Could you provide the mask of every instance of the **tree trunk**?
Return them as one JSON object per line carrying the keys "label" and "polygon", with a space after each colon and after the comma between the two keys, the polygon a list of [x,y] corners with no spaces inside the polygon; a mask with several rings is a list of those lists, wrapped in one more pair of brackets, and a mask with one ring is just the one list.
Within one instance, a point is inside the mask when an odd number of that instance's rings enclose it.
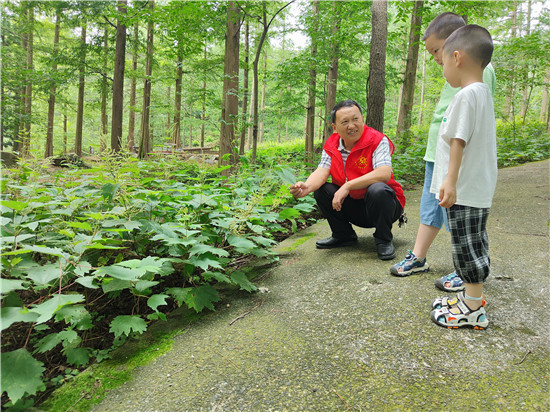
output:
{"label": "tree trunk", "polygon": [[[117,20],[115,57],[113,83],[112,114],[111,139],[111,152],[119,152],[121,148],[123,117],[123,97],[124,76],[125,62],[126,40],[126,27],[123,23],[120,17]],[[118,5],[117,10],[120,15],[125,15],[127,12],[127,4],[126,0],[118,0]]]}
{"label": "tree trunk", "polygon": [[128,149],[131,153],[135,151],[135,123],[136,89],[137,84],[136,77],[137,68],[138,62],[138,42],[139,24],[137,21],[134,25],[133,42],[132,68],[132,72],[130,88],[130,106],[129,111],[128,132],[128,136],[127,141]]}
{"label": "tree trunk", "polygon": [[242,121],[241,126],[240,137],[239,154],[243,155],[245,151],[245,137],[247,129],[247,125],[248,121],[247,117],[249,86],[249,56],[250,52],[249,35],[249,23],[248,18],[245,22],[245,39],[244,62],[243,89],[242,110]]}
{"label": "tree trunk", "polygon": [[67,107],[65,105],[63,116],[63,154],[67,154],[67,145],[68,127],[68,119],[66,111],[67,111]]}
{"label": "tree trunk", "polygon": [[267,70],[267,52],[264,52],[264,58],[263,75],[262,86],[261,105],[260,112],[263,114],[260,116],[259,131],[259,142],[263,142],[264,138],[264,124],[265,126],[264,118],[266,90],[266,80],[265,78]]}
{"label": "tree trunk", "polygon": [[543,86],[542,97],[540,116],[541,123],[546,121],[547,107],[549,104],[549,90],[548,92],[550,81],[550,67],[549,67],[546,72],[545,79],[545,85]]}
{"label": "tree trunk", "polygon": [[[505,119],[509,119],[515,115],[513,112],[513,106],[514,102],[513,99],[515,92],[515,88],[514,67],[515,65],[513,56],[509,63],[512,67],[510,71],[510,84],[508,89],[506,93],[503,115]],[[517,37],[517,3],[518,2],[514,1],[511,19],[512,20],[511,31],[511,42]]]}
{"label": "tree trunk", "polygon": [[309,76],[308,97],[306,109],[305,149],[306,159],[311,160],[314,149],[315,125],[315,114],[316,92],[316,78],[317,74],[316,70],[317,42],[319,19],[319,0],[314,0],[313,5],[313,22],[311,34],[311,60],[309,70]]}
{"label": "tree trunk", "polygon": [[[171,120],[171,114],[169,110],[168,111],[166,118],[166,128],[165,126],[166,131],[165,132],[166,136],[170,136]],[[171,99],[171,87],[169,84],[167,88],[166,96],[168,103]]]}
{"label": "tree trunk", "polygon": [[181,110],[182,88],[183,68],[182,70],[183,60],[182,52],[179,52],[177,60],[177,66],[176,79],[175,90],[174,113],[174,119],[173,142],[176,148],[180,148],[182,146],[181,141]]}
{"label": "tree trunk", "polygon": [[253,116],[252,135],[252,151],[251,160],[254,164],[256,160],[257,148],[258,126],[258,66],[261,50],[270,26],[277,15],[295,0],[292,0],[279,9],[271,18],[268,23],[267,19],[266,2],[262,3],[263,7],[261,21],[263,28],[257,47],[255,58],[253,64],[253,86],[252,109]]}
{"label": "tree trunk", "polygon": [[372,37],[370,51],[369,76],[367,82],[367,103],[366,124],[371,127],[383,133],[384,117],[385,89],[385,67],[386,55],[387,33],[387,0],[373,0],[372,7]]}
{"label": "tree trunk", "polygon": [[[100,152],[104,152],[106,148],[107,128],[108,119],[107,112],[107,100],[108,90],[107,77],[107,73],[104,73],[102,80],[101,95],[101,124],[100,147]],[[108,40],[109,32],[106,26],[104,33],[104,45],[103,66],[103,70],[107,71],[108,57]]]}
{"label": "tree trunk", "polygon": [[423,1],[415,1],[413,12],[411,16],[411,20],[409,36],[409,41],[406,64],[402,89],[402,95],[398,115],[396,137],[402,139],[402,147],[408,147],[410,139],[411,116],[414,103],[414,92],[416,80],[416,70],[418,62],[418,55],[420,35],[422,19],[422,13]]}
{"label": "tree trunk", "polygon": [[331,61],[327,76],[327,94],[325,104],[324,131],[323,134],[323,144],[332,133],[331,120],[331,112],[336,103],[337,82],[338,78],[339,52],[338,42],[335,37],[339,30],[341,17],[341,1],[333,1],[333,12],[334,18],[332,34],[333,38],[330,45],[330,51]]}
{"label": "tree trunk", "polygon": [[[228,165],[236,165],[236,160],[234,151],[235,143],[235,128],[237,124],[238,108],[239,57],[240,15],[240,10],[238,4],[234,1],[229,1],[227,11],[227,19],[225,40],[224,74],[220,136],[219,166]],[[221,173],[228,176],[230,172],[228,168]]]}
{"label": "tree trunk", "polygon": [[424,107],[425,95],[425,88],[426,66],[426,52],[425,48],[423,52],[422,71],[421,93],[420,101],[420,105],[418,123],[419,127],[422,124]]}
{"label": "tree trunk", "polygon": [[[200,147],[204,147],[205,141],[205,133],[206,111],[206,85],[207,87],[206,80],[206,69],[203,74],[202,97],[201,125]],[[207,56],[207,46],[205,42],[204,51],[204,59],[206,62]]]}
{"label": "tree trunk", "polygon": [[193,147],[193,125],[194,121],[193,110],[193,101],[191,100],[189,104],[189,108],[190,118],[191,120],[189,124],[189,147]]}
{"label": "tree trunk", "polygon": [[[151,150],[150,123],[150,111],[151,89],[152,62],[153,56],[153,23],[152,18],[149,18],[147,33],[147,52],[146,59],[145,76],[143,92],[143,101],[140,136],[140,142],[138,156],[139,159],[143,159],[147,157]],[[152,12],[154,8],[154,0],[149,3],[150,12]]]}
{"label": "tree trunk", "polygon": [[87,25],[84,21],[81,32],[81,52],[79,74],[78,101],[76,126],[75,141],[75,154],[78,156],[82,156],[82,140],[83,122],[84,104],[85,82],[85,71],[86,45],[86,35]]}
{"label": "tree trunk", "polygon": [[[522,104],[520,112],[520,116],[524,118],[523,123],[525,120],[529,104],[529,99],[531,92],[532,86],[530,90],[527,86],[527,81],[530,74],[534,77],[534,73],[530,73],[531,69],[528,67],[526,67],[526,77],[524,80],[523,85]],[[529,36],[531,32],[530,27],[531,29],[531,23],[532,1],[528,0],[527,20],[526,21],[527,26],[525,35]]]}
{"label": "tree trunk", "polygon": [[48,105],[48,119],[45,152],[44,157],[47,158],[53,155],[53,145],[55,110],[56,85],[57,60],[59,43],[60,21],[61,10],[57,8],[56,15],[56,19],[54,33],[53,59],[52,74],[52,84],[50,90]]}

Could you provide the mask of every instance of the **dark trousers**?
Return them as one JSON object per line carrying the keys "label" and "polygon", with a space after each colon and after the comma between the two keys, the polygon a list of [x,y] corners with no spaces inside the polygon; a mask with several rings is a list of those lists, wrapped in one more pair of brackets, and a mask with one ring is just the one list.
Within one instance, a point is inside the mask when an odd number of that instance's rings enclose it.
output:
{"label": "dark trousers", "polygon": [[344,239],[356,237],[352,224],[364,228],[375,228],[374,236],[376,243],[390,242],[393,238],[391,230],[393,222],[399,219],[403,211],[393,189],[385,183],[376,183],[369,186],[363,199],[354,199],[349,196],[344,200],[341,211],[333,210],[332,203],[335,192],[340,188],[336,184],[326,183],[313,193],[322,214],[327,219],[332,231],[332,237],[339,239]]}

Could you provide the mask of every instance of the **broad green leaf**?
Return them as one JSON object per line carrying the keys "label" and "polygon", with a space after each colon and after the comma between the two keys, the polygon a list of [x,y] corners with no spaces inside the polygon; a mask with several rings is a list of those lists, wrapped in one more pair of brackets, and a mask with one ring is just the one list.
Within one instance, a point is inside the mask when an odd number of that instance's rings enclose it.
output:
{"label": "broad green leaf", "polygon": [[160,283],[158,281],[140,280],[137,283],[136,281],[135,287],[136,291],[141,292],[156,285]]}
{"label": "broad green leaf", "polygon": [[203,244],[197,244],[190,249],[189,254],[191,256],[196,255],[200,255],[209,252],[213,254],[218,256],[225,257],[229,256],[229,254],[226,250],[212,246]]}
{"label": "broad green leaf", "polygon": [[131,269],[118,265],[112,265],[110,266],[106,266],[98,268],[94,273],[96,275],[103,274],[122,280],[136,281],[142,274],[138,273],[138,271]]}
{"label": "broad green leaf", "polygon": [[67,222],[67,224],[68,226],[73,228],[80,229],[88,231],[93,231],[93,229],[91,225],[87,222]]}
{"label": "broad green leaf", "polygon": [[65,258],[65,259],[69,259],[70,256],[62,250],[58,248],[52,248],[44,246],[38,245],[21,245],[23,251],[27,252],[28,251],[38,252],[39,253],[48,255],[52,255]]}
{"label": "broad green leaf", "polygon": [[37,345],[37,352],[39,353],[43,353],[51,350],[56,347],[56,346],[62,342],[62,338],[59,333],[50,333],[40,340]]}
{"label": "broad green leaf", "polygon": [[38,314],[30,312],[26,308],[22,307],[1,307],[0,312],[1,328],[2,330],[6,329],[14,323],[19,322],[33,322],[37,320],[39,316]]}
{"label": "broad green leaf", "polygon": [[205,308],[212,310],[214,310],[213,302],[219,301],[220,299],[216,290],[209,284],[207,284],[194,288],[193,288],[185,295],[184,300],[188,307],[195,309],[196,312],[200,312]]}
{"label": "broad green leaf", "polygon": [[80,261],[75,267],[74,271],[75,275],[80,276],[82,276],[88,273],[89,273],[92,268],[91,264],[86,261],[82,260],[80,260]]}
{"label": "broad green leaf", "polygon": [[117,184],[107,183],[102,187],[102,196],[105,200],[112,201],[114,196],[118,190],[121,184]]}
{"label": "broad green leaf", "polygon": [[106,293],[121,290],[128,289],[132,287],[132,281],[128,280],[124,280],[113,278],[107,278],[103,279],[102,289],[104,293]]}
{"label": "broad green leaf", "polygon": [[80,366],[86,365],[91,357],[89,348],[65,348],[63,351],[67,359],[67,363],[71,365]]}
{"label": "broad green leaf", "polygon": [[92,328],[92,319],[90,314],[83,305],[72,305],[70,306],[66,306],[60,309],[55,315],[55,321],[62,321],[73,326],[78,330],[87,330]]}
{"label": "broad green leaf", "polygon": [[64,347],[75,347],[79,345],[82,339],[80,337],[77,332],[71,329],[67,329],[60,332],[58,334],[62,342]]}
{"label": "broad green leaf", "polygon": [[231,279],[235,284],[239,285],[241,290],[245,290],[249,292],[251,292],[257,290],[257,287],[249,281],[245,273],[241,271],[236,271],[231,274]]}
{"label": "broad green leaf", "polygon": [[53,279],[59,279],[61,270],[58,263],[49,263],[42,266],[33,267],[27,276],[27,278],[32,280],[36,285],[46,285],[50,283]]}
{"label": "broad green leaf", "polygon": [[100,287],[93,282],[97,279],[96,278],[95,276],[82,276],[78,278],[77,277],[76,282],[87,288],[93,289],[97,289]]}
{"label": "broad green leaf", "polygon": [[5,244],[12,244],[16,242],[23,242],[29,239],[34,238],[37,236],[34,234],[21,234],[17,236],[3,236],[2,239],[2,243]]}
{"label": "broad green leaf", "polygon": [[139,277],[143,275],[148,272],[156,274],[161,272],[164,260],[158,258],[153,256],[148,256],[143,259],[135,259],[123,261],[118,264],[118,265],[132,270]]}
{"label": "broad green leaf", "polygon": [[193,256],[188,259],[188,262],[193,265],[199,267],[205,271],[209,269],[210,267],[215,268],[222,269],[220,259],[211,253],[208,252],[198,256]]}
{"label": "broad green leaf", "polygon": [[140,222],[134,221],[129,221],[124,223],[124,227],[129,231],[133,231],[135,229],[139,229],[143,226],[142,225]]}
{"label": "broad green leaf", "polygon": [[129,336],[131,332],[143,333],[147,328],[146,321],[139,316],[135,315],[120,315],[115,317],[111,323],[109,332],[114,333],[115,337],[119,337],[123,335]]}
{"label": "broad green leaf", "polygon": [[1,295],[5,295],[12,291],[17,290],[23,289],[22,282],[23,281],[12,279],[2,279],[4,278],[0,279],[0,289]]}
{"label": "broad green leaf", "polygon": [[214,279],[219,282],[230,283],[231,283],[231,281],[224,273],[218,272],[216,272],[206,271],[202,273],[203,278],[208,281],[212,279]]}
{"label": "broad green leaf", "polygon": [[256,244],[250,240],[242,237],[231,235],[227,237],[227,239],[228,243],[235,248],[238,252],[243,253],[250,253],[253,249],[258,248]]}
{"label": "broad green leaf", "polygon": [[187,295],[192,289],[193,288],[170,288],[165,290],[168,294],[172,296],[180,306],[184,302]]}
{"label": "broad green leaf", "polygon": [[155,294],[148,299],[147,304],[152,310],[157,311],[158,306],[160,306],[167,305],[166,300],[169,296],[165,294]]}
{"label": "broad green leaf", "polygon": [[294,208],[285,208],[287,209],[283,209],[279,214],[279,219],[282,220],[293,218],[299,216],[300,216],[300,212]]}
{"label": "broad green leaf", "polygon": [[259,236],[255,236],[250,238],[253,240],[258,244],[263,246],[268,247],[273,246],[277,242],[272,239],[271,239],[264,237]]}
{"label": "broad green leaf", "polygon": [[2,200],[0,203],[1,205],[13,210],[18,211],[20,211],[24,209],[28,204],[28,203],[18,201],[6,200]]}
{"label": "broad green leaf", "polygon": [[79,294],[70,294],[64,295],[60,294],[56,294],[50,299],[45,302],[38,305],[30,310],[30,312],[39,314],[39,318],[35,321],[39,324],[46,322],[53,317],[53,316],[58,310],[67,305],[80,302],[84,300],[84,296]]}
{"label": "broad green leaf", "polygon": [[124,249],[126,247],[118,246],[111,246],[96,242],[90,245],[86,245],[85,248],[86,250],[93,249],[112,250],[120,249]]}
{"label": "broad green leaf", "polygon": [[1,371],[0,375],[2,392],[6,392],[13,404],[26,395],[33,395],[44,388],[44,384],[42,380],[42,375],[45,369],[42,363],[33,358],[26,349],[21,348],[14,351],[1,354]]}
{"label": "broad green leaf", "polygon": [[283,183],[290,185],[292,185],[296,183],[296,172],[291,168],[282,168],[279,170],[275,170],[275,174],[280,178]]}

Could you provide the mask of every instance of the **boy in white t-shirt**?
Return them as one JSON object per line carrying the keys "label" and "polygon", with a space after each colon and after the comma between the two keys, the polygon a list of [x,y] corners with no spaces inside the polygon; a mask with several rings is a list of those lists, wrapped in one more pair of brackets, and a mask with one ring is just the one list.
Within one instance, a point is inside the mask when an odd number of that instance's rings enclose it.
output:
{"label": "boy in white t-shirt", "polygon": [[491,60],[493,49],[492,38],[487,30],[477,25],[467,25],[455,31],[448,37],[443,46],[443,70],[445,78],[452,87],[461,87],[449,105],[439,131],[433,177],[430,190],[439,200],[439,204],[446,209],[451,236],[453,261],[456,271],[464,282],[465,290],[453,298],[446,297],[435,300],[432,304],[431,318],[436,324],[450,328],[469,327],[484,329],[488,326],[483,297],[483,283],[489,274],[490,264],[486,224],[495,189],[497,177],[496,131],[493,100],[489,87],[483,83],[483,70]]}

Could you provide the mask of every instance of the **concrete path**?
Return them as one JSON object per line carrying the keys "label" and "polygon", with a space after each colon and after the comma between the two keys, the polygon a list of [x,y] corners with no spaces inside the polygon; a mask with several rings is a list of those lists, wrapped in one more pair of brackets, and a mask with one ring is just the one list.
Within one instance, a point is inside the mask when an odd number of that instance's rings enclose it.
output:
{"label": "concrete path", "polygon": [[499,180],[488,229],[493,267],[485,289],[490,326],[486,331],[444,329],[432,323],[429,317],[431,299],[441,295],[432,282],[452,270],[449,233],[441,231],[429,253],[430,272],[406,278],[397,278],[389,275],[389,266],[399,260],[413,246],[418,222],[420,192],[407,192],[409,224],[405,229],[394,229],[398,258],[391,262],[383,262],[377,259],[371,230],[359,229],[360,242],[357,246],[338,250],[315,250],[315,240],[329,235],[328,225],[323,221],[280,243],[281,262],[256,283],[270,292],[238,297],[192,326],[175,340],[172,351],[133,371],[134,379],[110,393],[94,411],[286,411],[409,410],[413,411],[480,410],[550,410],[550,337],[549,270],[550,160],[499,171]]}

